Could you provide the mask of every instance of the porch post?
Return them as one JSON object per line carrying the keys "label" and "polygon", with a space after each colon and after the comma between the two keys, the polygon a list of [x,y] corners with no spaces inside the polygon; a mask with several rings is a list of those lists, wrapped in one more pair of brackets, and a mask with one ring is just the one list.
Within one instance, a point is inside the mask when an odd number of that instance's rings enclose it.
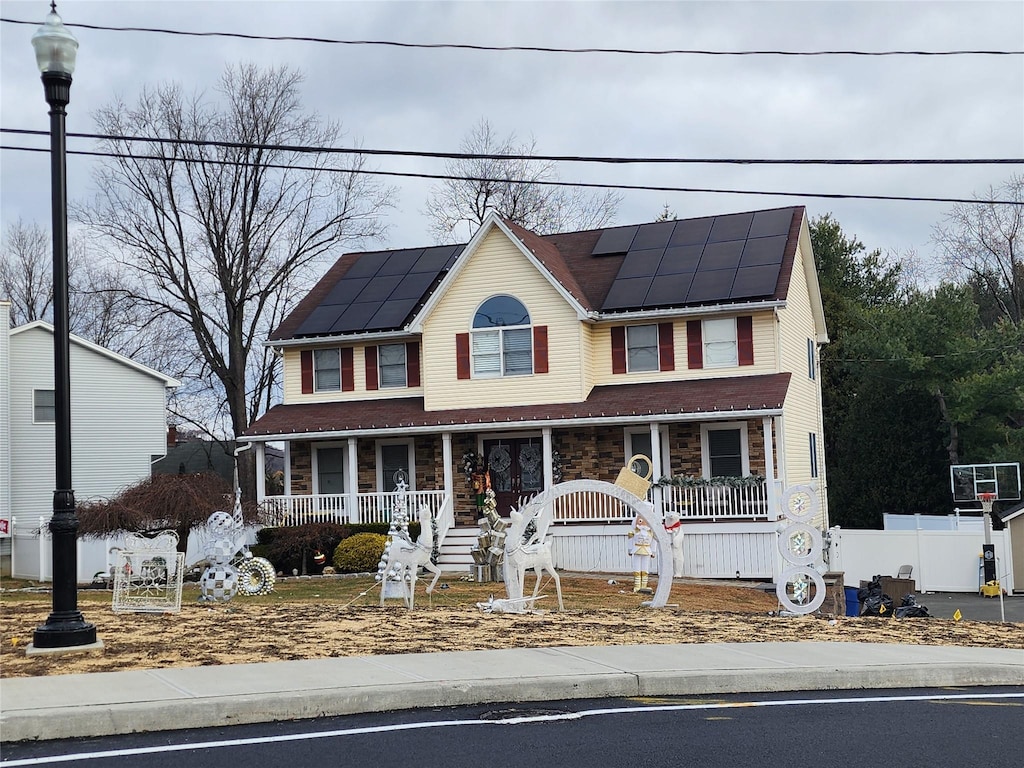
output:
{"label": "porch post", "polygon": [[255,445],[256,483],[256,499],[257,503],[262,503],[266,495],[266,470],[265,443],[258,441]]}
{"label": "porch post", "polygon": [[448,497],[451,508],[454,514],[454,494],[452,446],[452,432],[442,432],[442,439],[443,482],[445,492]]}
{"label": "porch post", "polygon": [[772,437],[772,418],[767,416],[762,418],[765,459],[765,484],[767,496],[767,504],[768,520],[778,520],[777,502],[774,491],[775,486],[774,463],[774,455]]}
{"label": "porch post", "polygon": [[[650,422],[651,458],[651,500],[659,516],[663,519],[665,512],[665,507],[663,497],[663,489],[656,483],[663,476],[662,465],[660,428],[658,422]],[[649,521],[652,525],[658,524],[660,521]]]}
{"label": "porch post", "polygon": [[543,427],[542,432],[543,468],[544,477],[543,484],[544,489],[550,489],[554,484],[552,455],[553,451],[552,444],[552,431],[550,427]]}
{"label": "porch post", "polygon": [[358,441],[356,437],[348,437],[346,457],[347,459],[349,480],[346,504],[348,508],[346,516],[349,522],[357,523],[362,521],[359,519],[358,500],[358,455],[357,451]]}
{"label": "porch post", "polygon": [[284,495],[290,496],[292,492],[291,489],[291,440],[284,443],[284,452],[283,461],[284,465],[283,486],[283,491]]}

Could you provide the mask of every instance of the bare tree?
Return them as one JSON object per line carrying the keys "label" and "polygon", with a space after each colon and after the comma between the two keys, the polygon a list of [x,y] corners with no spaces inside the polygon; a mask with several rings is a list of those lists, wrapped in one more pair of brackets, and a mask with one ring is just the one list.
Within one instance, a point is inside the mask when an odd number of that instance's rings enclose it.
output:
{"label": "bare tree", "polygon": [[469,236],[483,221],[489,212],[493,211],[530,230],[543,234],[598,228],[612,222],[622,199],[621,194],[612,191],[590,194],[581,189],[551,185],[559,179],[554,162],[528,159],[536,152],[536,139],[519,144],[514,133],[499,139],[487,119],[482,119],[463,140],[460,146],[461,153],[476,155],[508,155],[511,159],[477,158],[459,158],[448,161],[445,166],[446,175],[454,177],[432,187],[425,213],[431,220],[430,229],[437,243],[455,242]]}
{"label": "bare tree", "polygon": [[[982,294],[982,298],[996,307],[999,315],[1019,326],[1024,321],[1024,176],[1014,175],[998,188],[990,187],[986,195],[974,197],[984,203],[958,203],[935,228],[933,239],[939,249],[939,255],[951,277],[965,278]],[[997,203],[996,200],[1012,200],[1016,203]]]}
{"label": "bare tree", "polygon": [[[303,111],[298,94],[303,75],[287,67],[267,69],[246,65],[226,68],[217,87],[219,103],[200,93],[188,98],[175,83],[145,89],[133,107],[119,101],[102,108],[96,116],[99,132],[117,137],[103,141],[103,149],[116,155],[95,174],[99,192],[93,204],[76,212],[82,221],[117,245],[117,262],[134,277],[125,296],[143,302],[155,314],[172,316],[189,329],[195,398],[218,394],[216,420],[226,428],[222,437],[236,437],[267,405],[267,390],[277,385],[275,360],[261,348],[271,328],[338,251],[383,234],[381,215],[393,193],[361,173],[363,157],[283,150],[282,146],[321,147],[335,145],[342,135],[339,125]],[[137,141],[131,137],[158,137],[177,141],[155,145]],[[244,461],[242,471],[252,479],[251,461]]]}
{"label": "bare tree", "polygon": [[11,303],[11,321],[14,326],[51,317],[53,300],[52,279],[53,262],[49,233],[35,222],[27,222],[19,218],[16,222],[8,226],[4,232],[2,257],[0,257],[0,298],[8,298]]}

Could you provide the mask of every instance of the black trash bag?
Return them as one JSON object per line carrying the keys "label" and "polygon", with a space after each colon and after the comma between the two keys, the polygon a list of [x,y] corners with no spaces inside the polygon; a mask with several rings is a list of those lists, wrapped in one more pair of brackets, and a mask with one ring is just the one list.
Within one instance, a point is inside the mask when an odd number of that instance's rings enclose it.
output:
{"label": "black trash bag", "polygon": [[930,617],[927,607],[917,603],[915,595],[911,594],[906,594],[901,601],[901,606],[895,609],[895,618],[913,618]]}
{"label": "black trash bag", "polygon": [[883,593],[880,582],[881,577],[877,575],[872,578],[867,587],[858,590],[858,598],[861,603],[861,609],[860,616],[878,616],[888,618],[894,616],[894,603],[891,597]]}

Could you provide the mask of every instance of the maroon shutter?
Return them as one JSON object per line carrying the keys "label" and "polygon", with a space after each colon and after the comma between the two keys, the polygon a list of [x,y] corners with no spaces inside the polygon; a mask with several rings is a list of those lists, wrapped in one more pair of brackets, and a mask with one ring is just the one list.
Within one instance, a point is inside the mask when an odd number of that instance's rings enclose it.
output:
{"label": "maroon shutter", "polygon": [[675,370],[674,352],[674,330],[673,323],[668,322],[658,324],[659,367],[660,371],[671,371]]}
{"label": "maroon shutter", "polygon": [[341,381],[342,391],[352,391],[355,389],[354,380],[354,351],[352,347],[345,347],[340,350],[341,372]]}
{"label": "maroon shutter", "polygon": [[300,354],[301,376],[301,390],[304,394],[313,392],[313,355],[312,350],[302,350]]}
{"label": "maroon shutter", "polygon": [[406,342],[407,387],[417,387],[421,386],[420,371],[420,345],[418,341]]}
{"label": "maroon shutter", "polygon": [[535,326],[533,329],[533,372],[536,374],[546,374],[549,370],[548,345],[548,330],[547,326]]}
{"label": "maroon shutter", "polygon": [[458,333],[456,337],[457,375],[457,379],[468,379],[471,377],[470,354],[470,341],[468,333]]}
{"label": "maroon shutter", "polygon": [[739,365],[754,365],[754,360],[753,340],[752,325],[752,316],[741,316],[736,319],[737,325],[737,353]]}
{"label": "maroon shutter", "polygon": [[688,369],[698,369],[703,368],[703,357],[702,326],[700,320],[692,320],[687,322],[687,347]]}
{"label": "maroon shutter", "polygon": [[611,349],[613,374],[622,374],[626,373],[626,330],[624,326],[616,326],[611,329]]}
{"label": "maroon shutter", "polygon": [[376,346],[367,346],[364,351],[365,361],[365,368],[366,390],[377,390],[379,386],[378,367],[378,350]]}

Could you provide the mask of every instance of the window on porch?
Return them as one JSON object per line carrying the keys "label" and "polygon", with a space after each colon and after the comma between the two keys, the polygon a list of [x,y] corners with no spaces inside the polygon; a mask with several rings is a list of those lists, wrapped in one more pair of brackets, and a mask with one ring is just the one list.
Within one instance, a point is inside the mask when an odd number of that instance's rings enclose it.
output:
{"label": "window on porch", "polygon": [[334,447],[316,447],[316,486],[318,494],[341,494],[345,492],[345,448],[340,446]]}
{"label": "window on porch", "polygon": [[732,423],[719,426],[702,425],[702,467],[704,476],[708,478],[717,477],[742,477],[750,474],[746,423]]}
{"label": "window on porch", "polygon": [[377,446],[378,450],[377,464],[378,470],[378,488],[384,492],[393,492],[397,486],[396,474],[401,471],[405,474],[408,490],[415,491],[415,470],[413,460],[413,441],[408,440],[379,442]]}

